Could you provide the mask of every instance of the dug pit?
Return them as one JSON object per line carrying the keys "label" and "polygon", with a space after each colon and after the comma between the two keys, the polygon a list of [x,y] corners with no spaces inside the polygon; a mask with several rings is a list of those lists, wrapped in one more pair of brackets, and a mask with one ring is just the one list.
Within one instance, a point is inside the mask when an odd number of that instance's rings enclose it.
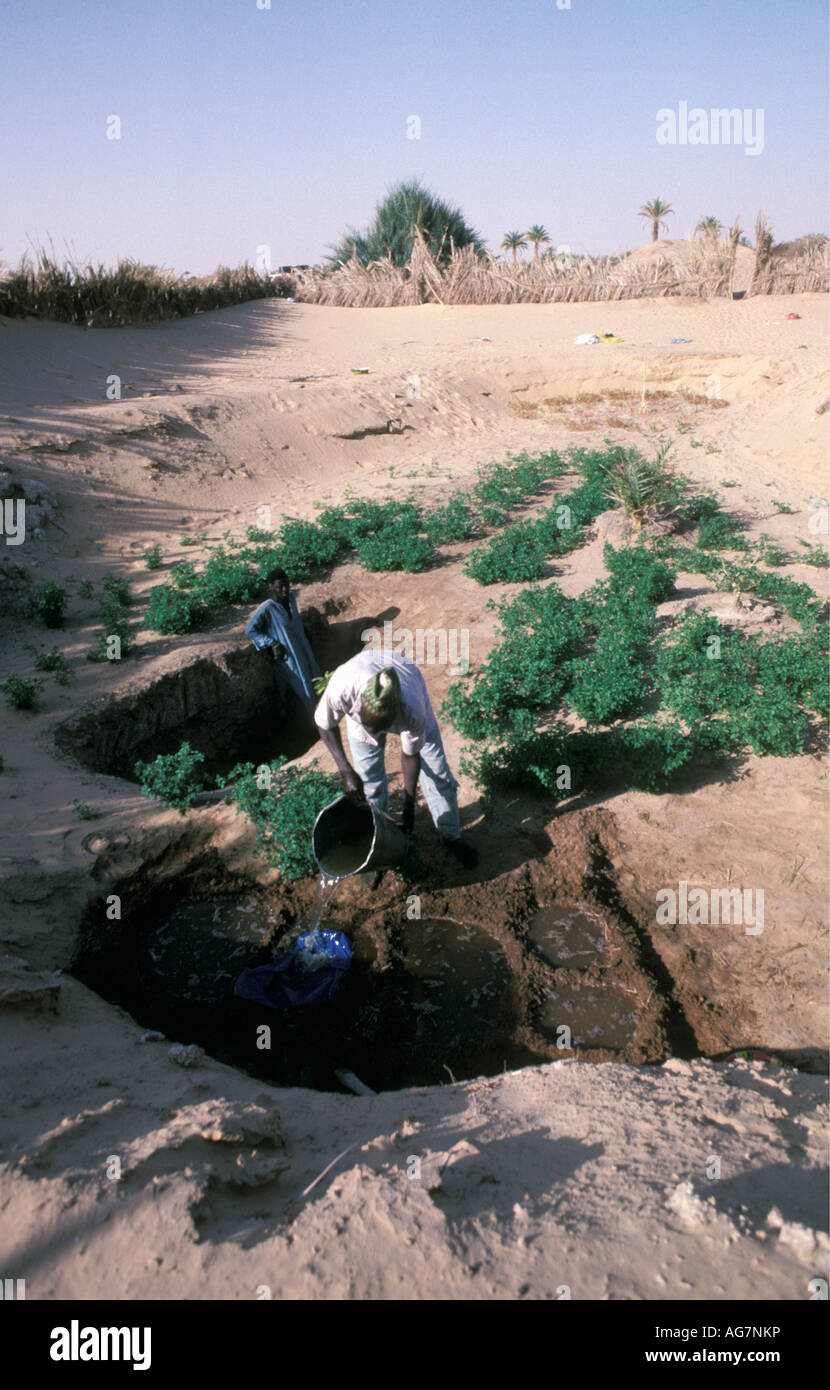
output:
{"label": "dug pit", "polygon": [[552,900],[542,865],[512,871],[486,884],[415,896],[397,873],[388,872],[377,894],[357,878],[341,881],[322,922],[348,935],[353,961],[333,999],[321,1004],[273,1009],[234,996],[233,986],[241,971],[275,961],[309,925],[314,885],[305,883],[268,891],[223,881],[218,863],[212,872],[178,884],[178,896],[124,885],[122,921],[108,922],[104,900],[93,908],[85,921],[73,973],[100,994],[129,1011],[143,1028],[161,1033],[170,1042],[197,1043],[216,1058],[275,1084],[340,1090],[337,1072],[350,1071],[376,1091],[468,1079],[569,1057],[587,1061],[659,1062],[684,1047],[684,1021],[644,958],[634,932],[596,902]]}
{"label": "dug pit", "polygon": [[[281,755],[291,760],[304,754],[318,738],[312,719],[300,701],[288,691],[286,715],[278,715],[272,656],[246,643],[212,643],[200,658],[172,653],[163,659],[172,667],[148,681],[138,678],[59,725],[55,732],[56,747],[89,770],[135,781],[135,763],[178,751],[184,741],[204,755],[203,769],[209,779],[227,774],[237,762],[267,763]],[[303,610],[301,616],[310,633],[321,670],[331,670],[364,648],[360,633],[383,621],[389,613],[339,620],[342,605],[330,600],[321,612],[314,608]]]}

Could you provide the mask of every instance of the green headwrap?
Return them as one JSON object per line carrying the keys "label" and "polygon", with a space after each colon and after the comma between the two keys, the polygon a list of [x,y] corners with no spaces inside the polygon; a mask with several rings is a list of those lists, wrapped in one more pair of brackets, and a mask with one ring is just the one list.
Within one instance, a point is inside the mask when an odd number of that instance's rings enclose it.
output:
{"label": "green headwrap", "polygon": [[371,714],[384,718],[394,716],[401,704],[401,695],[399,679],[395,668],[384,668],[371,677],[362,691],[362,704]]}

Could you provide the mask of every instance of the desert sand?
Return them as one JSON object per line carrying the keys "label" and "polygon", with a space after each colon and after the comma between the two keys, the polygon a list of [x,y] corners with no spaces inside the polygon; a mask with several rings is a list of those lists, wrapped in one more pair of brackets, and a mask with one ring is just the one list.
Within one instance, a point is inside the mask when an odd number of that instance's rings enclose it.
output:
{"label": "desert sand", "polygon": [[[826,1051],[826,767],[819,755],[745,760],[727,776],[709,774],[664,797],[629,792],[559,807],[512,796],[485,814],[475,786],[461,777],[462,822],[482,857],[473,874],[436,862],[428,889],[436,901],[464,900],[485,924],[489,905],[513,892],[594,900],[598,867],[689,1044],[690,1059],[644,1051],[631,1061],[570,1059],[467,1081],[389,1091],[370,1098],[271,1086],[208,1057],[191,1070],[172,1064],[165,1041],[143,1041],[143,1026],[69,974],[90,915],[107,895],[194,879],[202,863],[280,896],[280,886],[251,855],[252,831],[228,806],[210,804],[180,817],[141,797],[134,783],[79,762],[55,731],[117,698],[140,705],[156,681],[245,648],[243,610],[221,626],[176,639],[141,630],[137,654],[119,669],[85,662],[95,624],[94,605],[73,596],[64,632],[48,633],[26,620],[17,566],[70,588],[113,571],[131,579],[138,610],[174,560],[204,557],[205,547],[180,548],[181,538],[271,524],[354,493],[438,500],[472,480],[479,464],[521,451],[673,438],[676,467],[719,492],[754,537],[766,532],[791,555],[784,573],[826,594],[826,574],[798,562],[799,541],[828,542],[807,528],[813,499],[827,496],[827,302],[822,295],[707,302],[678,299],[597,304],[352,310],[264,301],[147,329],[99,330],[0,320],[1,465],[56,494],[54,519],[5,555],[1,675],[32,672],[24,642],[62,646],[77,675],[69,687],[48,682],[39,713],[2,711],[0,985],[3,1090],[0,1247],[5,1274],[26,1278],[29,1298],[578,1299],[807,1299],[809,1280],[827,1275],[822,1058]],[[485,604],[517,586],[480,587],[460,572],[461,545],[446,565],[424,575],[370,574],[351,564],[300,590],[300,607],[352,634],[390,611],[397,626],[468,629],[474,667],[491,647],[495,620]],[[653,918],[656,889],[680,881],[765,888],[765,931],[750,938],[738,927],[658,928]],[[789,628],[770,604],[744,609],[699,581],[680,584],[673,605],[706,604],[726,620],[774,633]],[[388,887],[375,900],[354,884],[334,914],[340,924],[368,930],[400,901]],[[600,533],[550,571],[574,595],[603,574]],[[614,391],[670,393],[646,405],[590,400],[563,412],[545,401]],[[423,668],[435,708],[453,677],[440,665]],[[770,1050],[784,1063],[716,1059],[747,1047]],[[165,569],[148,573],[140,550],[159,542]],[[584,332],[615,332],[620,343],[574,346]],[[729,404],[719,410],[678,398],[680,389]],[[445,724],[445,749],[457,770],[461,743]],[[72,800],[92,805],[98,818],[80,822]],[[415,828],[428,844],[429,821],[421,804]]]}

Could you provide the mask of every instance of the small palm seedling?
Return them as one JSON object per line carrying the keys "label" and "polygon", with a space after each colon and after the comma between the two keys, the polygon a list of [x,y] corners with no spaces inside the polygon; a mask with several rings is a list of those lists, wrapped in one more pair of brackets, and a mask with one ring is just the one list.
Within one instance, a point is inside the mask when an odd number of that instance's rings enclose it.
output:
{"label": "small palm seedling", "polygon": [[656,506],[666,497],[669,481],[665,465],[668,454],[668,446],[663,446],[654,460],[647,460],[635,450],[622,451],[605,469],[606,489],[609,496],[630,515],[638,530],[642,525],[644,517],[648,509]]}

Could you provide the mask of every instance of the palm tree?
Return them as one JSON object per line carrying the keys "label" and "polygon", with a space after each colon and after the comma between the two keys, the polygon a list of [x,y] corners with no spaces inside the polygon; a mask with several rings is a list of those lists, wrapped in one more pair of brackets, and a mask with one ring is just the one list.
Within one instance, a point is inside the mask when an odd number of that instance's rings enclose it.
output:
{"label": "palm tree", "polygon": [[719,234],[723,229],[723,225],[717,217],[710,215],[701,218],[694,229],[694,236],[701,235],[708,236],[715,240],[719,238]]}
{"label": "palm tree", "polygon": [[674,212],[673,208],[658,197],[644,204],[639,211],[637,215],[652,221],[652,241],[657,242],[659,233],[659,227],[662,226],[667,229],[667,225],[663,219],[667,214]]}
{"label": "palm tree", "polygon": [[415,179],[400,183],[389,190],[384,200],[377,205],[373,223],[362,233],[349,229],[328,259],[332,265],[343,264],[355,256],[362,266],[386,256],[399,268],[409,263],[417,230],[421,233],[430,252],[443,264],[449,260],[452,249],[472,245],[480,252],[485,248],[480,237],[466,222],[460,209],[449,205]]}
{"label": "palm tree", "polygon": [[502,249],[508,250],[512,250],[514,263],[516,262],[518,249],[526,247],[527,241],[526,234],[515,231],[506,233],[501,245]]}
{"label": "palm tree", "polygon": [[550,244],[552,239],[544,227],[538,224],[534,224],[526,234],[526,239],[533,244],[534,252],[534,260],[538,260],[539,248],[540,244]]}

